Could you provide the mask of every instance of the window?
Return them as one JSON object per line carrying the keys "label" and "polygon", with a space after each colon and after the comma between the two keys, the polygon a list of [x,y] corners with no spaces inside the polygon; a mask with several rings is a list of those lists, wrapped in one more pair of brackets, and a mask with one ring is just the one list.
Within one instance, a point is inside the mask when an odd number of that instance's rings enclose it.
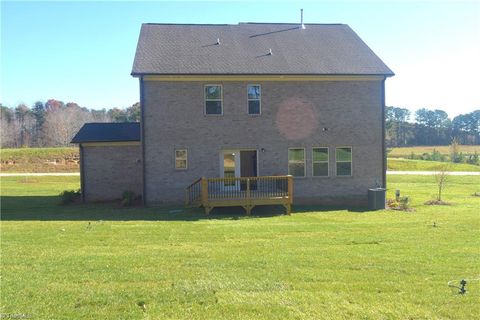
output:
{"label": "window", "polygon": [[205,114],[210,115],[220,115],[223,113],[222,110],[222,86],[220,85],[205,85]]}
{"label": "window", "polygon": [[257,115],[261,113],[261,89],[260,85],[248,85],[247,88],[248,111],[248,114],[253,115]]}
{"label": "window", "polygon": [[175,152],[175,169],[179,170],[183,169],[187,169],[187,150],[185,149],[176,149]]}
{"label": "window", "polygon": [[313,172],[313,176],[319,176],[317,177],[325,176],[329,176],[329,152],[327,147],[323,148],[313,148],[312,151],[312,160]]}
{"label": "window", "polygon": [[305,177],[305,149],[303,148],[290,148],[288,151],[288,174],[293,176],[296,177]]}
{"label": "window", "polygon": [[351,176],[352,174],[352,148],[350,147],[338,147],[340,148],[336,148],[336,175],[339,176]]}

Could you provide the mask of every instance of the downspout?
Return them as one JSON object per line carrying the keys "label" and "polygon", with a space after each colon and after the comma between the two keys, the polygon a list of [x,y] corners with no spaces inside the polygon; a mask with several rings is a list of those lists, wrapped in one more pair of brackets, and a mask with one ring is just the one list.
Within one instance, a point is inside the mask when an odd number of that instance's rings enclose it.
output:
{"label": "downspout", "polygon": [[81,197],[82,203],[85,203],[85,179],[84,160],[84,149],[81,143],[79,144],[80,162],[80,179]]}
{"label": "downspout", "polygon": [[145,117],[144,112],[145,105],[144,94],[144,83],[143,76],[139,76],[140,94],[140,113],[141,111],[140,118],[141,141],[141,150],[142,172],[142,203],[145,207],[147,203],[146,200],[146,177],[145,148],[145,136],[144,121]]}
{"label": "downspout", "polygon": [[382,165],[383,169],[382,176],[382,188],[386,189],[387,185],[386,178],[387,163],[386,142],[385,143],[386,135],[386,131],[385,124],[386,126],[385,113],[385,108],[386,110],[385,101],[385,79],[384,77],[381,83],[381,95],[382,117],[382,149],[383,161]]}

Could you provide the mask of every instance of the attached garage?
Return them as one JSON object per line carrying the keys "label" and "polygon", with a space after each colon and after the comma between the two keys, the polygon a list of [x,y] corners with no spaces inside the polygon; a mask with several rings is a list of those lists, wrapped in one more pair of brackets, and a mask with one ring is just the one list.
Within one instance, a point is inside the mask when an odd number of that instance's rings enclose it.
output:
{"label": "attached garage", "polygon": [[80,152],[80,168],[82,199],[84,202],[105,201],[120,199],[124,191],[129,191],[133,192],[137,195],[141,195],[142,191],[142,167],[141,158],[140,123],[86,123],[73,138],[72,143],[79,144]]}

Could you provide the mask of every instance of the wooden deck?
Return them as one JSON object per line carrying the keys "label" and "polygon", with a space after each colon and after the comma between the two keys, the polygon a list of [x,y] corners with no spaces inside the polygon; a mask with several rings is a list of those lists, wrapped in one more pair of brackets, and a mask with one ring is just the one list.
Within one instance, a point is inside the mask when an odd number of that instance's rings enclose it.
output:
{"label": "wooden deck", "polygon": [[247,215],[250,215],[251,211],[255,206],[262,205],[281,205],[285,207],[287,214],[291,215],[291,206],[293,198],[293,180],[292,176],[264,176],[260,177],[220,178],[200,178],[187,187],[185,193],[185,205],[191,207],[198,207],[203,206],[207,215],[215,207],[242,206],[245,210]]}

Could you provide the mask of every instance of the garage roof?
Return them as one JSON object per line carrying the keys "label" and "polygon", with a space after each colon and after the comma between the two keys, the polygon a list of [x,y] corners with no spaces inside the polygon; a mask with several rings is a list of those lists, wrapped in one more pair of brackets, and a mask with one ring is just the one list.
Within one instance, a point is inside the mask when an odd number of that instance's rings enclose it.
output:
{"label": "garage roof", "polygon": [[140,123],[135,122],[133,123],[85,123],[79,131],[74,137],[70,143],[102,142],[113,142],[136,141],[140,141]]}

